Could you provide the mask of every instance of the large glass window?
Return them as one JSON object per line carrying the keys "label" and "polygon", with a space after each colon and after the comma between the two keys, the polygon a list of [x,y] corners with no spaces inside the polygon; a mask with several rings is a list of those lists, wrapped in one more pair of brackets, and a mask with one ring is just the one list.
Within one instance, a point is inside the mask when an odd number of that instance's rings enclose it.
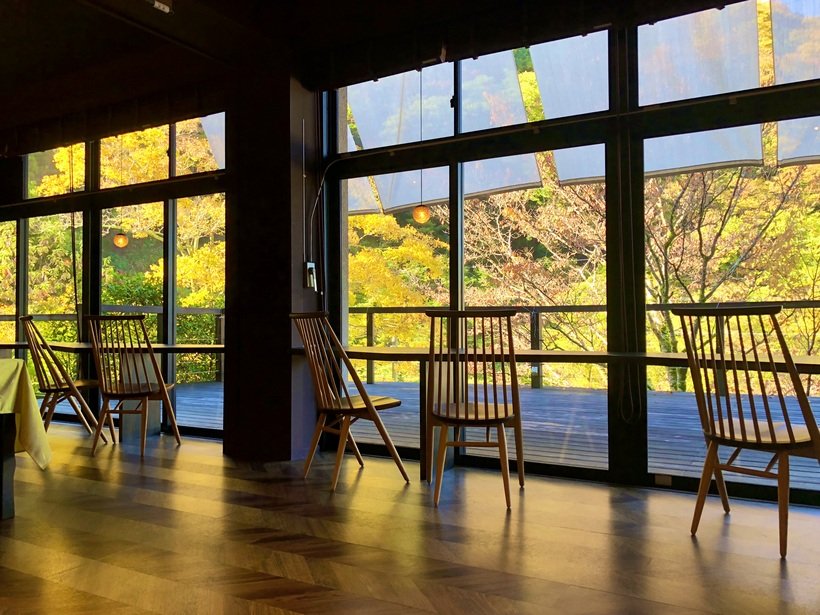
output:
{"label": "large glass window", "polygon": [[[446,167],[364,178],[356,178],[343,182],[342,191],[347,223],[347,294],[348,310],[347,341],[350,345],[424,347],[428,344],[429,326],[423,312],[430,307],[445,306],[449,304],[448,175]],[[378,394],[393,395],[408,401],[397,412],[385,413],[384,419],[397,445],[418,447],[418,401],[419,363],[357,362],[357,368]],[[359,438],[363,441],[382,442],[377,433],[362,426]]]}
{"label": "large glass window", "polygon": [[[820,184],[820,167],[817,163],[785,164],[778,156],[778,132],[775,124],[765,124],[762,129],[765,161],[763,165],[747,166],[740,164],[679,172],[645,179],[646,284],[647,294],[647,345],[649,351],[685,352],[678,322],[668,310],[671,303],[756,302],[780,302],[786,306],[780,318],[793,355],[816,355],[820,348],[820,213],[816,206]],[[649,368],[649,471],[661,474],[699,476],[705,449],[689,374],[685,368]],[[820,485],[814,466],[796,459],[791,463],[792,485],[816,490]],[[817,378],[806,378],[807,390],[817,408],[820,400]],[[679,148],[691,135],[664,138],[665,148]],[[728,474],[727,480],[751,480],[741,475]],[[654,148],[650,139],[645,149],[647,157]]]}
{"label": "large glass window", "polygon": [[[563,180],[557,161],[578,156],[578,151],[560,151],[535,153],[539,181],[529,186],[510,185],[506,188],[464,195],[464,270],[465,301],[468,306],[518,306],[523,312],[515,319],[517,351],[531,348],[580,352],[606,350],[606,224],[605,187],[602,180],[581,183]],[[525,455],[529,461],[606,469],[608,465],[607,378],[605,366],[587,363],[518,364],[524,413]],[[477,183],[487,163],[508,171],[502,175],[513,177],[516,156],[464,164],[464,188]],[[604,154],[603,147],[585,150],[593,174],[603,176]],[[470,455],[498,455],[496,449],[466,449]]]}
{"label": "large glass window", "polygon": [[147,324],[153,340],[159,341],[158,315],[162,313],[163,297],[163,276],[164,210],[162,202],[118,207],[103,211],[102,240],[102,297],[103,311],[110,313],[143,313],[148,315]]}
{"label": "large glass window", "polygon": [[[176,273],[176,299],[177,303],[176,342],[182,344],[224,344],[225,266],[225,195],[219,193],[177,200]],[[185,353],[176,356],[176,412],[178,424],[182,425],[222,430],[223,424],[223,354]]]}
{"label": "large glass window", "polygon": [[[461,62],[460,96],[461,132],[469,132],[606,110],[608,106],[608,41],[606,31],[589,34],[468,59]],[[338,150],[348,152],[452,136],[454,132],[454,115],[452,105],[455,93],[452,64],[440,64],[343,88],[338,91]]]}

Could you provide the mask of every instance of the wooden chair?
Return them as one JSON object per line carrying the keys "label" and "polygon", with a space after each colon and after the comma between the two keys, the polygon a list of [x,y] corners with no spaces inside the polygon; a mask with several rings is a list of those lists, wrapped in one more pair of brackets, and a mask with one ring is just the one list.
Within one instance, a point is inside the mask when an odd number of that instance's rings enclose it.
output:
{"label": "wooden chair", "polygon": [[50,346],[34,323],[33,317],[29,315],[20,318],[40,390],[44,395],[40,409],[46,432],[49,428],[57,405],[66,400],[74,410],[85,429],[91,434],[97,426],[97,420],[80,391],[98,386],[97,381],[92,379],[76,379],[70,375],[62,362]]}
{"label": "wooden chair", "polygon": [[[350,448],[362,467],[363,460],[351,432],[351,425],[360,419],[370,420],[374,423],[405,481],[409,483],[409,478],[397,451],[379,415],[380,411],[399,406],[400,400],[385,396],[369,396],[329,322],[324,312],[290,314],[292,319],[303,342],[313,381],[318,413],[318,419],[304,467],[304,477],[308,475],[322,433],[338,434],[339,440],[331,485],[331,491],[335,490],[337,484],[345,448]],[[349,374],[357,393],[351,395],[346,382],[345,371]]]}
{"label": "wooden chair", "polygon": [[[427,428],[426,437],[427,481],[431,481],[434,427],[439,426],[436,481],[434,503],[439,505],[446,451],[447,446],[498,447],[507,508],[510,508],[509,467],[505,428],[512,427],[514,432],[519,485],[524,487],[524,455],[518,384],[511,320],[516,310],[486,310],[476,309],[463,311],[427,311],[430,321],[430,338],[427,385]],[[467,441],[463,430],[468,427],[485,427],[485,440]],[[448,439],[449,427],[455,428],[455,440]],[[495,428],[496,440],[491,439],[491,429]]]}
{"label": "wooden chair", "polygon": [[[776,318],[781,306],[728,307],[689,307],[672,310],[681,320],[693,385],[707,448],[691,529],[692,536],[696,533],[711,480],[714,475],[725,513],[730,510],[723,472],[728,471],[777,480],[780,531],[780,555],[786,557],[789,490],[789,460],[791,455],[820,459],[820,433],[803,386]],[[745,448],[772,453],[771,461],[762,469],[741,464],[738,457]],[[719,455],[721,445],[733,449],[725,463]]]}
{"label": "wooden chair", "polygon": [[174,385],[165,383],[145,326],[144,315],[127,315],[123,316],[88,316],[87,320],[102,401],[102,407],[92,446],[93,455],[104,424],[107,419],[112,438],[116,442],[112,415],[141,414],[141,457],[144,457],[147,431],[148,402],[158,400],[164,402],[164,408],[178,445],[181,441],[172,404],[168,392]]}

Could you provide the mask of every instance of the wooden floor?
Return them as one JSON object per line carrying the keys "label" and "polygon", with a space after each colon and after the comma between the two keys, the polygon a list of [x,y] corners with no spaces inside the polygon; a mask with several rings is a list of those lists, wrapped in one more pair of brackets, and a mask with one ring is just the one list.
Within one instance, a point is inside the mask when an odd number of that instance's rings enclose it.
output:
{"label": "wooden floor", "polygon": [[76,425],[54,424],[48,434],[55,453],[50,468],[41,472],[25,454],[17,455],[16,518],[0,523],[0,613],[170,613],[380,613],[668,614],[715,613],[754,615],[820,613],[820,509],[792,506],[789,560],[778,557],[776,506],[735,500],[732,514],[726,517],[714,497],[708,500],[697,541],[688,532],[694,495],[530,477],[523,492],[514,489],[512,511],[506,512],[499,473],[459,467],[446,475],[441,507],[433,508],[431,486],[415,481],[406,486],[390,459],[367,458],[364,470],[346,457],[337,494],[328,493],[330,458],[319,458],[307,482],[300,477],[300,463],[276,463],[252,467],[223,458],[220,442],[186,438],[178,449],[170,437],[152,437],[143,463],[135,445],[102,445],[95,458],[90,457],[90,440]]}

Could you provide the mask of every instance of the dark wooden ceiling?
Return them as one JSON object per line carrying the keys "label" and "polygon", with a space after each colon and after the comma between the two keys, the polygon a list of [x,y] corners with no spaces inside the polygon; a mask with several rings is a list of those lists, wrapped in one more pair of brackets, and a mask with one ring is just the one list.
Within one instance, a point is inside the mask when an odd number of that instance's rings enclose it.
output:
{"label": "dark wooden ceiling", "polygon": [[198,99],[234,80],[263,73],[295,75],[309,89],[331,88],[418,67],[443,57],[452,60],[587,31],[620,22],[642,22],[725,3],[712,0],[575,0],[568,2],[473,0],[360,0],[347,2],[327,0],[164,0],[173,6],[169,15],[153,7],[150,0],[1,0],[0,7],[0,155],[11,154],[19,138],[9,134],[36,131],[40,123],[79,122],[99,123],[99,116],[138,100],[174,107],[168,92],[181,92]]}

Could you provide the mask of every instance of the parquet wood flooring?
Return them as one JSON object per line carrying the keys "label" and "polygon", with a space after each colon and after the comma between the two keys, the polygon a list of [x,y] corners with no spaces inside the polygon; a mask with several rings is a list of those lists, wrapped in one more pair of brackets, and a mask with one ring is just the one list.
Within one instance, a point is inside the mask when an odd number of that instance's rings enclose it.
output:
{"label": "parquet wood flooring", "polygon": [[458,468],[447,473],[439,509],[432,506],[432,487],[415,480],[406,486],[390,459],[366,458],[364,470],[346,458],[336,494],[328,492],[331,455],[318,458],[308,480],[301,479],[301,462],[249,465],[223,458],[221,442],[186,438],[179,449],[170,437],[154,437],[141,463],[137,445],[103,445],[92,459],[89,440],[79,426],[53,424],[48,435],[55,453],[50,468],[43,473],[24,454],[17,457],[15,518],[0,524],[0,613],[312,613],[525,613],[643,613],[820,614],[820,509],[791,506],[789,559],[782,563],[778,556],[776,504],[733,500],[733,513],[725,518],[718,502],[709,498],[696,542],[688,534],[695,495],[530,477],[523,492],[514,491],[512,511],[506,511],[498,472]]}

